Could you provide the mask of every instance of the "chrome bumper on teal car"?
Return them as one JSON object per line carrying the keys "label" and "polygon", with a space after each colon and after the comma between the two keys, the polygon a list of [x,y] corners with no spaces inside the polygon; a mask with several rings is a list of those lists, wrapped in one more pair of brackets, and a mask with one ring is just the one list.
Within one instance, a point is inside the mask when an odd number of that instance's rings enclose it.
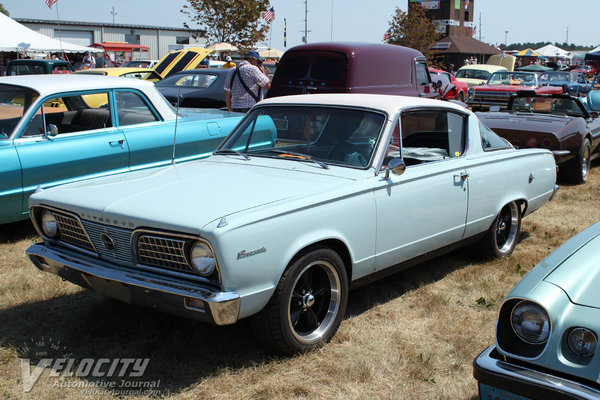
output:
{"label": "chrome bumper on teal car", "polygon": [[52,249],[40,244],[34,244],[27,249],[26,253],[38,269],[54,274],[68,281],[106,296],[129,303],[142,305],[172,314],[221,325],[234,324],[238,319],[241,298],[236,293],[222,292],[216,288],[200,283],[178,279],[154,273],[120,267],[79,253],[75,254],[63,249]]}
{"label": "chrome bumper on teal car", "polygon": [[500,398],[526,400],[597,400],[600,396],[600,389],[572,380],[545,372],[542,372],[508,362],[497,352],[495,346],[490,346],[477,357],[473,364],[473,375],[479,383],[480,399],[488,399],[488,394],[493,393],[492,398]]}

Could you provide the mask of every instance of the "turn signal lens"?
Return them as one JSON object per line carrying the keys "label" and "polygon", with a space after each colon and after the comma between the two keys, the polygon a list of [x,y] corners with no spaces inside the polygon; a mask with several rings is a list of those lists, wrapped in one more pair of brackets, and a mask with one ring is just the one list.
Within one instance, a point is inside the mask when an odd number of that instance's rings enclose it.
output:
{"label": "turn signal lens", "polygon": [[568,343],[571,350],[577,355],[581,357],[588,358],[594,355],[597,343],[597,339],[595,334],[589,329],[580,327],[572,329],[568,337]]}

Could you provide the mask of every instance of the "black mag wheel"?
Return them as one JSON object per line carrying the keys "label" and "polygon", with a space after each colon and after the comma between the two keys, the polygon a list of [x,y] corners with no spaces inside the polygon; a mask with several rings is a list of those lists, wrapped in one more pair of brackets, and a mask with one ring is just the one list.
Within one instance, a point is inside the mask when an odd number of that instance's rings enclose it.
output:
{"label": "black mag wheel", "polygon": [[265,308],[253,318],[253,324],[258,337],[276,350],[291,354],[302,352],[318,347],[330,340],[337,330],[345,313],[347,300],[348,282],[343,262],[337,253],[327,248],[318,248],[293,261],[282,277],[273,296]]}
{"label": "black mag wheel", "polygon": [[503,207],[491,226],[488,231],[484,240],[485,247],[487,255],[495,257],[500,257],[509,256],[514,251],[519,237],[521,221],[521,211],[517,202],[511,202]]}

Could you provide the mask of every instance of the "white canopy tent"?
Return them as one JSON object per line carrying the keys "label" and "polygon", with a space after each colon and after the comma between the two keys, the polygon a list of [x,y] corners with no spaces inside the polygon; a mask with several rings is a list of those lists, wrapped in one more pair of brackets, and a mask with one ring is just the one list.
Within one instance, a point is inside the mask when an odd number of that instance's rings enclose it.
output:
{"label": "white canopy tent", "polygon": [[84,52],[88,51],[93,52],[98,52],[99,50],[94,48],[77,45],[46,36],[32,30],[24,26],[2,13],[0,13],[0,51],[21,52]]}
{"label": "white canopy tent", "polygon": [[535,50],[539,54],[546,57],[553,57],[567,59],[571,59],[572,55],[571,53],[551,44],[547,45]]}

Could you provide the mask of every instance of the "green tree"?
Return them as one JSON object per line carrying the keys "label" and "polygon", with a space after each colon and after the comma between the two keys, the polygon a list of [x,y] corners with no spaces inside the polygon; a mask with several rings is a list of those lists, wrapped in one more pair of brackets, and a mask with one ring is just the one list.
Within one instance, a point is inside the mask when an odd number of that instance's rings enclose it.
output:
{"label": "green tree", "polygon": [[429,60],[433,55],[429,48],[442,36],[436,32],[437,23],[433,21],[426,16],[424,8],[414,3],[409,4],[408,13],[396,8],[394,18],[389,22],[390,26],[388,32],[390,37],[385,42],[392,44],[408,47],[418,50],[425,55]]}
{"label": "green tree", "polygon": [[189,29],[194,29],[199,32],[204,30],[207,41],[211,43],[226,42],[241,48],[253,48],[257,42],[264,40],[269,30],[268,24],[262,18],[262,13],[270,8],[269,0],[187,0],[188,4],[184,5],[181,12],[190,18],[190,22],[196,27],[192,28],[187,22],[183,25]]}
{"label": "green tree", "polygon": [[10,16],[9,12],[5,8],[1,3],[0,6],[0,12],[8,16]]}

